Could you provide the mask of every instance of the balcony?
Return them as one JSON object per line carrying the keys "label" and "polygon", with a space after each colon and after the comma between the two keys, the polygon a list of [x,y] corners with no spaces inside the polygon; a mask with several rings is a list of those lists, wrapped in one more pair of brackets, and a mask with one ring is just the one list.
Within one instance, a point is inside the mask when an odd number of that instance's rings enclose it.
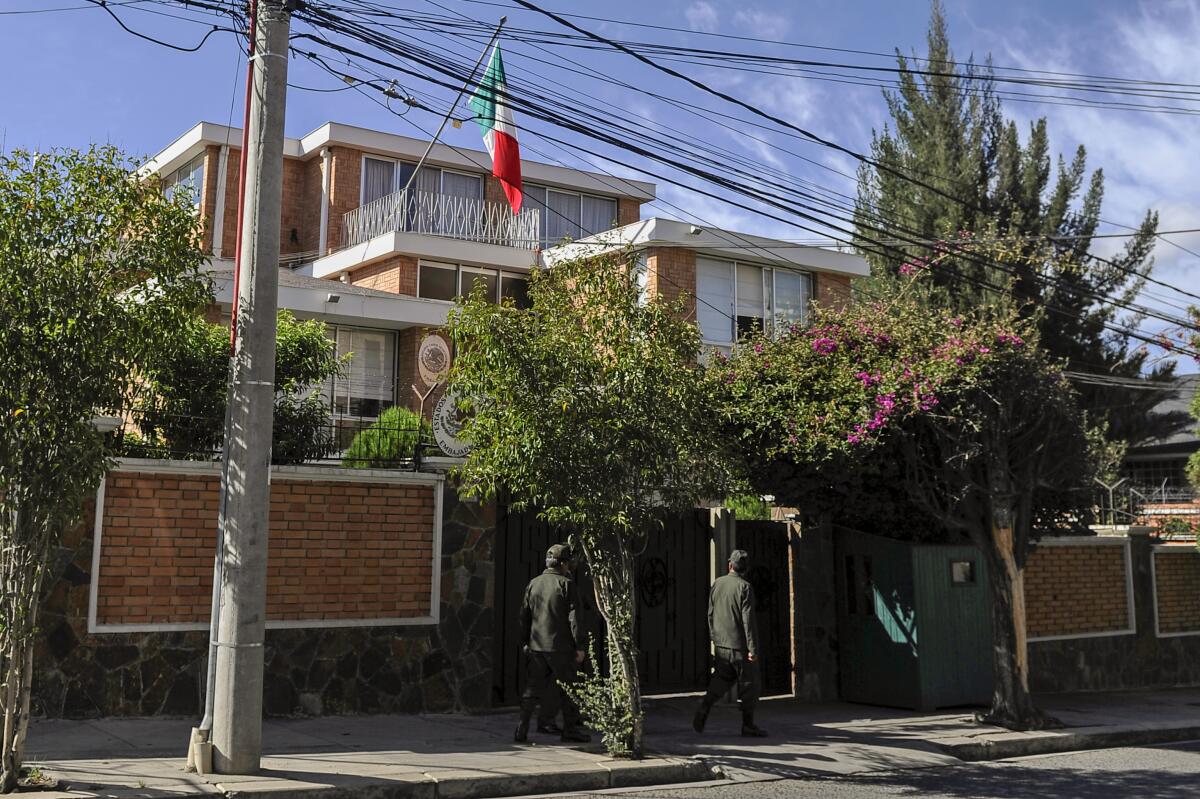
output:
{"label": "balcony", "polygon": [[344,215],[344,247],[354,247],[389,233],[416,233],[533,251],[539,248],[539,209],[527,208],[514,215],[506,203],[484,201],[473,198],[408,189],[390,194],[365,204]]}

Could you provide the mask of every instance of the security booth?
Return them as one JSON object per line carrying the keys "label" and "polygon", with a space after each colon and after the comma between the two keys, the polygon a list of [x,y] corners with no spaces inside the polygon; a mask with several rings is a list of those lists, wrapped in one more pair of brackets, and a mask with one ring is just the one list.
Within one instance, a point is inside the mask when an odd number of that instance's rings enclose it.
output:
{"label": "security booth", "polygon": [[985,563],[978,549],[969,545],[919,544],[894,540],[847,529],[836,530],[835,543],[840,686],[842,700],[922,710],[954,706],[989,704],[993,686],[990,599]]}

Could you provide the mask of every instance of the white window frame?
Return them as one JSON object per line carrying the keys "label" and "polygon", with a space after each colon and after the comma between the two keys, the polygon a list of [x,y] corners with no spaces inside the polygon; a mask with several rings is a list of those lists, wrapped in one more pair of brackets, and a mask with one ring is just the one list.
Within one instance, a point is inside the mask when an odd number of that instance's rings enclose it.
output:
{"label": "white window frame", "polygon": [[[405,164],[416,167],[416,163],[403,159],[369,153],[363,153],[360,164],[360,206],[366,204],[365,193],[366,160],[370,159],[390,163],[396,167],[398,172],[400,167]],[[444,193],[444,175],[448,172],[479,179],[480,192],[476,199],[482,201],[486,191],[486,174],[464,170],[450,169],[435,165],[425,164],[422,169],[435,169],[439,171],[438,193]],[[393,193],[400,190],[401,187],[393,189]]]}
{"label": "white window frame", "polygon": [[203,203],[204,184],[207,178],[207,152],[201,152],[181,166],[173,171],[162,180],[162,188],[165,195],[170,196],[170,190],[181,183],[195,171],[194,166],[199,162],[200,183],[196,187],[195,205],[198,209]]}
{"label": "white window frame", "polygon": [[[809,299],[811,303],[814,283],[813,274],[808,271],[766,265],[752,262],[732,260],[721,258],[706,258],[712,262],[728,264],[730,269],[733,313],[729,320],[730,340],[717,340],[704,337],[702,331],[702,344],[728,353],[737,343],[741,336],[737,328],[738,306],[738,266],[757,268],[762,271],[762,304],[764,325],[769,335],[775,335],[776,320],[776,274],[780,272],[789,272],[807,278],[809,287]],[[807,307],[802,312],[801,325],[807,320],[809,311]],[[696,297],[698,303],[702,301],[697,286]]]}
{"label": "white window frame", "polygon": [[528,284],[530,273],[491,267],[485,267],[423,259],[419,259],[417,269],[417,285],[416,294],[417,298],[426,301],[440,303],[449,305],[455,303],[456,299],[446,300],[425,297],[421,296],[421,279],[422,267],[427,266],[444,269],[455,269],[455,298],[463,296],[463,273],[488,274],[496,278],[496,291],[492,301],[499,305],[503,298],[502,290],[504,277],[512,279],[522,279]]}
{"label": "white window frame", "polygon": [[[337,354],[338,332],[348,330],[351,334],[355,331],[390,335],[392,342],[392,406],[399,405],[400,345],[398,331],[387,328],[375,328],[356,325],[346,325],[326,323],[326,332],[333,340]],[[336,398],[338,381],[343,380],[348,383],[349,379],[333,375],[326,385],[329,392],[329,408],[334,419],[374,419],[378,417],[356,415],[349,412],[341,412],[338,407]],[[347,404],[349,404],[350,394],[347,390]]]}
{"label": "white window frame", "polygon": [[[583,236],[594,235],[583,230],[582,224],[583,220],[583,200],[585,196],[595,199],[610,201],[614,202],[615,220],[619,219],[620,209],[618,197],[584,192],[541,184],[531,183],[526,188],[536,188],[545,192],[545,200],[540,209],[547,218],[540,222],[541,227],[548,226],[548,218],[551,214],[549,203],[549,192],[553,191],[562,194],[576,197],[578,201],[578,225]],[[544,244],[556,244],[557,242],[542,238],[542,231],[539,229],[539,239]],[[595,231],[600,233],[605,231]]]}

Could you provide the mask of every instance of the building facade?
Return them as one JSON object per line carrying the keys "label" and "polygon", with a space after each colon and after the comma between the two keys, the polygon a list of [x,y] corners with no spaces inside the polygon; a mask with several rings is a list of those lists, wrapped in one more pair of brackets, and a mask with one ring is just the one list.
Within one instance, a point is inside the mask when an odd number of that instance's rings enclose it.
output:
{"label": "building facade", "polygon": [[[490,298],[524,304],[529,270],[602,246],[631,246],[643,253],[647,288],[670,298],[686,292],[706,345],[728,350],[740,332],[778,320],[801,321],[812,298],[827,303],[848,297],[851,277],[867,274],[866,264],[857,256],[659,219],[642,219],[642,205],[655,199],[655,185],[531,161],[522,162],[525,199],[519,214],[512,214],[485,152],[435,145],[419,173],[415,169],[428,142],[331,122],[302,137],[286,141],[282,205],[280,304],[302,318],[324,319],[341,356],[350,356],[347,373],[325,388],[335,419],[369,420],[394,404],[429,414],[442,391],[421,381],[417,348],[428,332],[444,325],[455,298],[481,286]],[[196,196],[216,291],[215,319],[228,318],[233,296],[233,262],[236,240],[241,130],[200,122],[152,159],[143,171],[160,176],[169,192],[189,188]]]}

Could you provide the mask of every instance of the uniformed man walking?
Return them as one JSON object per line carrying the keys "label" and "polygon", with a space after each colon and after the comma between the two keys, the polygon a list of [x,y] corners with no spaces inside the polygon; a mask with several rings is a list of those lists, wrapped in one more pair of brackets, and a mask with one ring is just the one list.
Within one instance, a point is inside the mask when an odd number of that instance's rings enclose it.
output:
{"label": "uniformed man walking", "polygon": [[707,692],[694,716],[693,726],[697,733],[703,732],[712,705],[736,683],[742,708],[742,736],[763,738],[768,734],[754,723],[754,714],[761,687],[759,668],[759,648],[753,588],[744,576],[748,567],[748,552],[736,549],[729,557],[728,573],[715,581],[710,591],[708,610],[709,633],[714,649],[714,665]]}
{"label": "uniformed man walking", "polygon": [[555,544],[546,553],[546,570],[529,583],[526,589],[520,615],[522,639],[527,656],[527,681],[521,701],[520,719],[513,738],[518,742],[527,742],[529,724],[536,706],[552,707],[551,694],[557,693],[563,716],[562,740],[568,742],[588,742],[592,738],[582,727],[578,709],[574,702],[561,688],[560,682],[570,683],[575,681],[577,668],[584,658],[583,637],[578,617],[579,603],[577,588],[570,577],[571,553],[567,545]]}

